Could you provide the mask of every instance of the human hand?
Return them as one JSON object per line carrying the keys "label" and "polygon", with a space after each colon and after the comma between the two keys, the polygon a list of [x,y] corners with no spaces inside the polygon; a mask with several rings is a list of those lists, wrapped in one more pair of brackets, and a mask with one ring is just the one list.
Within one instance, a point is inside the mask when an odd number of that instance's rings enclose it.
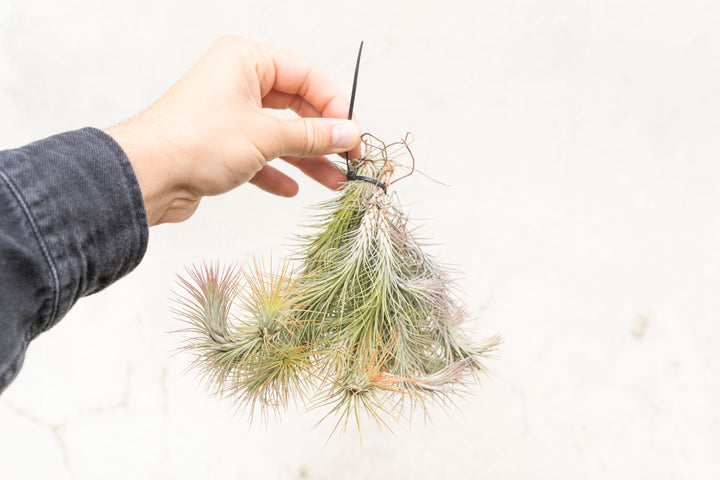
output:
{"label": "human hand", "polygon": [[[268,47],[240,37],[226,36],[218,40],[195,65],[146,111],[131,120],[105,130],[125,151],[135,171],[143,196],[150,225],[183,221],[195,212],[202,197],[224,193],[248,181],[269,192],[283,196],[294,196],[298,189],[297,182],[266,163],[279,156],[305,173],[330,188],[337,188],[346,179],[324,155],[349,151],[352,157],[358,156],[361,131],[357,124],[346,120],[349,103],[323,72],[310,62],[287,52]],[[302,119],[279,119],[265,112],[261,108],[293,109]]]}

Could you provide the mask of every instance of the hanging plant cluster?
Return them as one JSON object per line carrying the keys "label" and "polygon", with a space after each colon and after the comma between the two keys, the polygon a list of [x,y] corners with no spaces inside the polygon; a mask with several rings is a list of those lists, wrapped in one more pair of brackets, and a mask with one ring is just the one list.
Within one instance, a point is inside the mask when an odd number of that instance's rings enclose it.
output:
{"label": "hanging plant cluster", "polygon": [[[177,314],[190,325],[186,348],[195,354],[195,365],[204,373],[219,395],[230,398],[252,417],[257,411],[264,416],[281,413],[292,402],[327,410],[325,416],[338,418],[333,431],[345,429],[351,417],[360,429],[360,416],[367,414],[389,429],[387,419],[400,420],[417,406],[427,407],[429,403],[447,404],[456,393],[485,370],[482,361],[499,344],[499,336],[475,345],[460,328],[467,315],[454,292],[455,287],[446,269],[424,251],[412,233],[396,194],[387,194],[397,170],[405,167],[398,160],[405,151],[412,159],[411,174],[415,163],[406,138],[390,146],[368,134],[363,136],[364,151],[359,159],[351,161],[345,154],[347,183],[336,197],[317,207],[313,233],[300,238],[297,254],[274,268],[258,262],[245,268],[212,264],[188,269],[188,278],[180,278]],[[352,119],[362,42],[356,64],[348,118]]]}
{"label": "hanging plant cluster", "polygon": [[436,403],[443,405],[484,371],[483,360],[499,342],[498,336],[481,343],[473,343],[461,329],[467,315],[457,297],[448,271],[423,249],[411,230],[395,194],[386,193],[395,172],[402,168],[397,155],[400,150],[408,151],[406,141],[387,146],[366,134],[364,154],[348,164],[351,179],[336,197],[316,207],[314,232],[301,238],[296,257],[267,268],[260,261],[243,268],[210,264],[188,269],[188,278],[181,278],[177,314],[189,324],[187,349],[195,354],[195,362],[220,396],[229,397],[250,414],[278,414],[292,403],[325,409],[325,417],[336,417],[335,429],[344,430],[352,417],[358,426],[365,412],[386,427],[389,419],[401,420],[416,407]]}

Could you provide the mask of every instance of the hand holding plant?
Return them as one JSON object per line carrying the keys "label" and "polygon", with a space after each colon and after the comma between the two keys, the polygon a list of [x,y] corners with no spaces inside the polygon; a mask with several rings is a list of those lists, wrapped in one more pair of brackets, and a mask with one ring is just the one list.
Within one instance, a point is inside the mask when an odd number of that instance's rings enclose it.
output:
{"label": "hand holding plant", "polygon": [[[311,177],[332,188],[338,187],[344,178],[324,155],[351,150],[351,157],[359,155],[360,131],[358,125],[345,119],[350,104],[321,70],[311,62],[284,51],[272,48],[235,36],[226,36],[217,41],[199,61],[154,104],[139,116],[107,130],[127,154],[140,184],[150,225],[184,221],[194,213],[202,197],[224,193],[248,181],[271,193],[284,196],[294,196],[298,189],[296,182],[267,163],[280,156]],[[278,119],[262,109],[293,109],[301,119]]]}

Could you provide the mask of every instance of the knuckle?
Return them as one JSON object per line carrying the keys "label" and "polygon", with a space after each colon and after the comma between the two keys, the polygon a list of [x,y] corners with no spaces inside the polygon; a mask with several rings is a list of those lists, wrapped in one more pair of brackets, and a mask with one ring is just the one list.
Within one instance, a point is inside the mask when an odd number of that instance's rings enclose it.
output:
{"label": "knuckle", "polygon": [[216,40],[215,45],[220,48],[227,49],[236,49],[248,45],[250,41],[242,36],[230,34],[226,34],[221,36]]}
{"label": "knuckle", "polygon": [[301,129],[302,134],[301,145],[303,146],[302,151],[303,154],[311,154],[318,151],[322,147],[323,141],[320,129],[316,128],[311,121],[303,121],[304,128]]}
{"label": "knuckle", "polygon": [[234,38],[233,35],[227,35],[227,34],[220,37],[215,41],[215,45],[216,47],[225,48],[234,42]]}

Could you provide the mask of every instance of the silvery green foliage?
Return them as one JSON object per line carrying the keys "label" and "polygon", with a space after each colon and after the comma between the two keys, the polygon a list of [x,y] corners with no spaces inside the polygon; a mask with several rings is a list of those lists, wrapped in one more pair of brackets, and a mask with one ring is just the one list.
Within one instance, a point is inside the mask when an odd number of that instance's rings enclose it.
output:
{"label": "silvery green foliage", "polygon": [[[196,365],[205,373],[218,394],[230,397],[249,412],[276,413],[286,408],[291,399],[326,410],[326,416],[338,418],[334,431],[346,427],[348,418],[354,417],[359,429],[362,413],[367,413],[387,427],[386,419],[402,419],[406,410],[436,402],[443,404],[484,370],[483,360],[499,342],[498,336],[475,345],[461,328],[466,316],[447,271],[425,252],[408,228],[408,220],[395,199],[373,183],[362,181],[349,182],[337,197],[317,207],[314,232],[302,238],[297,257],[275,268],[257,263],[243,269],[215,264],[189,270],[189,279],[181,279],[180,316],[189,323],[192,334],[186,347],[196,354]],[[384,145],[379,147],[368,141],[364,155],[350,165],[356,173],[389,184],[400,165]]]}

